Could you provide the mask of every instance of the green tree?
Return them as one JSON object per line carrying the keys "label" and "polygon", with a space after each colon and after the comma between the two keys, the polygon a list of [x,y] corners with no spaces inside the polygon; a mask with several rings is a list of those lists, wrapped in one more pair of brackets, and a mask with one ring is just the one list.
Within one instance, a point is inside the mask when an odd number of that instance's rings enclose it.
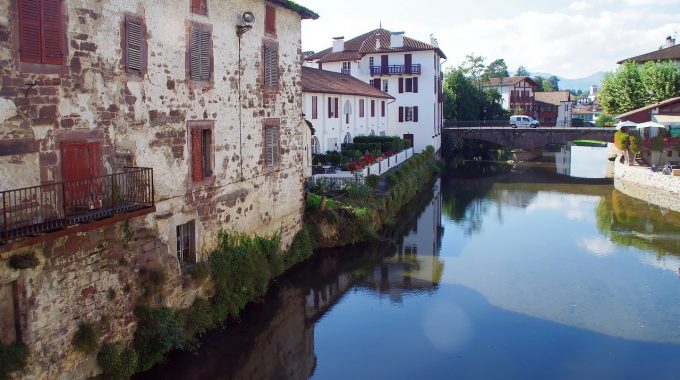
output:
{"label": "green tree", "polygon": [[503,59],[496,59],[487,66],[484,74],[485,78],[502,78],[509,77],[509,73],[508,70],[507,65]]}
{"label": "green tree", "polygon": [[554,75],[549,78],[548,77],[548,81],[551,85],[553,89],[553,91],[559,91],[559,83],[560,79],[556,76],[555,77]]}
{"label": "green tree", "polygon": [[651,104],[663,101],[672,97],[677,96],[680,91],[680,73],[674,62],[670,61],[658,62],[648,61],[640,69],[640,76],[643,84],[648,96],[647,103]]}
{"label": "green tree", "polygon": [[523,66],[519,66],[515,74],[515,76],[529,76],[530,74],[528,70]]}
{"label": "green tree", "polygon": [[484,79],[485,66],[484,63],[485,58],[481,56],[476,56],[472,53],[467,55],[465,60],[461,66],[461,68],[466,76],[470,77],[475,85],[481,93],[481,84]]}
{"label": "green tree", "polygon": [[554,85],[553,82],[549,80],[544,78],[541,85],[542,89],[542,91],[548,92],[552,92],[557,91],[557,89]]}
{"label": "green tree", "polygon": [[545,91],[544,88],[544,77],[540,76],[536,76],[532,78],[537,85],[537,87],[536,91],[541,92]]}
{"label": "green tree", "polygon": [[444,115],[447,120],[478,120],[480,111],[482,106],[478,88],[466,74],[469,71],[464,67],[459,67],[454,69],[450,69],[445,73],[443,86],[445,96]]}
{"label": "green tree", "polygon": [[628,61],[620,66],[616,72],[612,73],[607,73],[602,80],[602,88],[598,98],[601,105],[606,113],[616,115],[630,111],[644,106],[648,97],[639,71],[636,63],[632,61]]}
{"label": "green tree", "polygon": [[612,127],[616,125],[616,120],[613,116],[603,113],[598,116],[595,123],[597,128],[598,127],[602,128],[605,127]]}

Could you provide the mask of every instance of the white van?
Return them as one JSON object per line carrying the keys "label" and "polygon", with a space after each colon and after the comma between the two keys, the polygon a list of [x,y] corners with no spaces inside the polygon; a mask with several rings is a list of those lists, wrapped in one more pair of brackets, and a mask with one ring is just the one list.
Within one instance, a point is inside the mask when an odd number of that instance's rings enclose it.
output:
{"label": "white van", "polygon": [[535,120],[528,116],[522,115],[512,115],[509,122],[512,128],[523,127],[528,127],[535,128],[539,127],[539,121]]}

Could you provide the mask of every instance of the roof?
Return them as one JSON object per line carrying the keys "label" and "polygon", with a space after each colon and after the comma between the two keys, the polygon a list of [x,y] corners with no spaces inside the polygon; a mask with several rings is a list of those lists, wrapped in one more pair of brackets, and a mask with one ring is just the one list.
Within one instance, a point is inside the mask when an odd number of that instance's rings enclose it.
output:
{"label": "roof", "polygon": [[495,78],[491,78],[486,82],[481,85],[484,87],[494,87],[509,86],[513,86],[525,80],[529,81],[535,85],[536,85],[535,81],[531,78],[527,76],[511,76],[513,77]]}
{"label": "roof", "polygon": [[680,44],[669,47],[661,49],[651,52],[633,57],[622,60],[616,63],[621,64],[627,61],[634,61],[638,63],[643,63],[648,61],[669,60],[680,60]]}
{"label": "roof", "polygon": [[[332,47],[319,52],[306,58],[308,61],[317,60],[322,63],[325,62],[334,62],[358,59],[367,54],[374,53],[383,53],[412,51],[433,50],[437,52],[442,58],[446,59],[445,54],[438,47],[404,36],[403,47],[397,48],[391,48],[391,32],[385,29],[379,28],[353,38],[344,42],[344,52],[333,53]],[[379,38],[381,48],[376,50],[376,42]]]}
{"label": "roof", "polygon": [[319,18],[319,15],[313,11],[292,1],[288,0],[266,0],[271,3],[275,4],[298,13],[302,19],[313,19],[315,20]]}
{"label": "roof", "polygon": [[387,94],[364,82],[349,75],[302,66],[302,86],[303,92],[312,93],[325,93],[351,95],[356,95],[388,99],[395,99],[391,95]]}
{"label": "roof", "polygon": [[557,91],[553,92],[535,92],[534,95],[535,101],[554,105],[560,105],[564,102],[567,102],[571,100],[571,96],[570,92],[566,91]]}
{"label": "roof", "polygon": [[680,116],[678,115],[653,115],[652,117],[652,121],[654,121],[660,124],[668,125],[675,124],[680,124]]}
{"label": "roof", "polygon": [[660,107],[677,102],[680,102],[680,97],[675,97],[666,100],[643,107],[624,113],[617,116],[619,119],[625,117],[644,111],[650,110],[654,108]]}

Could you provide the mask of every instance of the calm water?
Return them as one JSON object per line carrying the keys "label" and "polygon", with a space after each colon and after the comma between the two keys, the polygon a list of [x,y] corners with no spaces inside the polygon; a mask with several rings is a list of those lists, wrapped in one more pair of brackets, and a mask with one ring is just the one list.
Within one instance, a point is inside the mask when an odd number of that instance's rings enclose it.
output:
{"label": "calm water", "polygon": [[197,355],[174,353],[166,364],[140,377],[153,379],[452,379],[680,379],[680,215],[622,195],[607,181],[574,179],[556,174],[554,165],[540,163],[512,168],[484,167],[485,172],[499,175],[483,178],[469,178],[464,170],[448,173],[402,215],[399,225],[385,232],[388,241],[324,252],[278,281],[264,301],[247,307],[241,322],[207,335]]}

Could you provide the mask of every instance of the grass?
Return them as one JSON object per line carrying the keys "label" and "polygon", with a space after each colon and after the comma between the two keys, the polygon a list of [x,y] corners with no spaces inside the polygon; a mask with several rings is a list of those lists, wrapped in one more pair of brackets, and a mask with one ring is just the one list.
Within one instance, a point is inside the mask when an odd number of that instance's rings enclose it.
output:
{"label": "grass", "polygon": [[607,146],[607,142],[603,141],[593,140],[581,139],[583,140],[576,140],[572,141],[573,145],[581,146],[600,147],[605,147]]}

